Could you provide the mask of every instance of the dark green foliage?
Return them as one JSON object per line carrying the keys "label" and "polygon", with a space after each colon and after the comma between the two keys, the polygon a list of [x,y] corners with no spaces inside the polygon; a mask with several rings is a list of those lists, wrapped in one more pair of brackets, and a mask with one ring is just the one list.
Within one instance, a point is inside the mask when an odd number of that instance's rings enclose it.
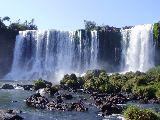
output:
{"label": "dark green foliage", "polygon": [[7,16],[3,18],[3,21],[7,20],[8,21],[11,19]]}
{"label": "dark green foliage", "polygon": [[[134,72],[132,78],[134,75],[135,77],[130,79],[123,85],[122,90],[122,91],[131,92],[132,92],[133,87],[136,86],[144,86],[144,87],[151,84],[149,83],[153,81],[152,80],[151,76],[146,75],[136,76],[135,75]],[[130,76],[132,75],[127,75]]]}
{"label": "dark green foliage", "polygon": [[21,31],[28,30],[37,30],[37,26],[34,24],[34,19],[30,20],[32,21],[28,23],[26,20],[23,24],[20,24],[20,18],[17,22],[13,23],[12,23],[8,26],[7,26],[2,22],[6,20],[8,21],[11,19],[7,16],[5,17],[1,20],[0,18],[0,29],[6,30],[7,32],[8,29]]}
{"label": "dark green foliage", "polygon": [[45,88],[48,87],[48,89],[51,85],[52,87],[52,83],[41,79],[40,77],[39,79],[38,79],[35,81],[33,83],[34,86],[33,86],[35,90],[37,90],[41,88]]}
{"label": "dark green foliage", "polygon": [[157,90],[155,86],[153,85],[150,85],[146,86],[135,86],[132,91],[135,95],[144,97],[148,97],[150,99],[155,97],[155,94]]}
{"label": "dark green foliage", "polygon": [[85,81],[84,82],[84,77],[78,77],[77,80],[78,86],[82,87]]}
{"label": "dark green foliage", "polygon": [[140,77],[135,77],[134,80],[135,80],[135,84],[138,86],[145,85],[147,85],[148,81],[149,78],[150,80],[149,76],[138,76]]}
{"label": "dark green foliage", "polygon": [[150,109],[142,109],[133,105],[128,106],[127,108],[123,113],[124,118],[127,120],[159,120],[160,119],[160,115],[155,111]]}
{"label": "dark green foliage", "polygon": [[159,100],[160,98],[160,88],[156,93],[156,96]]}
{"label": "dark green foliage", "polygon": [[85,29],[86,30],[90,30],[90,31],[94,29],[95,27],[96,29],[96,24],[93,20],[93,22],[85,20],[84,19]]}
{"label": "dark green foliage", "polygon": [[156,39],[157,41],[158,39],[159,34],[158,27],[157,23],[156,22],[153,27],[153,30],[154,36]]}
{"label": "dark green foliage", "polygon": [[120,92],[122,87],[123,87],[128,80],[128,78],[124,75],[122,75],[118,73],[115,73],[111,75],[109,79],[110,83],[113,85],[116,92]]}
{"label": "dark green foliage", "polygon": [[86,74],[84,78],[86,80],[91,79],[93,77],[99,77],[100,73],[104,72],[105,73],[107,72],[103,69],[95,69],[93,70],[88,70],[86,73]]}
{"label": "dark green foliage", "polygon": [[101,72],[103,73],[100,73],[99,77],[93,77],[90,79],[86,81],[85,81],[84,85],[84,89],[85,87],[86,89],[96,91],[108,93],[112,93],[114,91],[114,87],[113,86],[109,81],[109,75],[108,77],[107,73]]}
{"label": "dark green foliage", "polygon": [[130,79],[130,81],[129,79],[121,89],[123,91],[128,92],[132,92],[132,88],[134,87],[135,83],[134,82],[135,80],[134,79]]}
{"label": "dark green foliage", "polygon": [[66,74],[66,76],[65,74],[62,80],[60,82],[61,85],[67,85],[67,87],[69,87],[73,88],[78,87],[76,88],[81,87],[78,85],[80,85],[77,80],[77,78],[75,74],[73,73],[70,75]]}
{"label": "dark green foliage", "polygon": [[158,67],[154,67],[150,68],[147,72],[146,70],[146,74],[148,74],[152,76],[157,76],[155,75],[160,74],[160,66],[156,66]]}

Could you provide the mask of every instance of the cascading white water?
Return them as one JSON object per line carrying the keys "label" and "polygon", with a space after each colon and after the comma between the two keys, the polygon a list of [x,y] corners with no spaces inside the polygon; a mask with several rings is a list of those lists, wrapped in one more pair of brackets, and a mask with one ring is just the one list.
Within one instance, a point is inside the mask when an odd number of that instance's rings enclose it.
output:
{"label": "cascading white water", "polygon": [[136,71],[138,70],[144,72],[148,70],[149,68],[154,67],[154,54],[155,48],[153,42],[153,25],[151,24],[147,24],[145,25],[138,25],[129,29],[121,30],[122,38],[122,54],[121,67],[121,71]]}
{"label": "cascading white water", "polygon": [[99,40],[97,38],[97,31],[92,31],[91,33],[91,37],[90,39],[87,35],[87,31],[85,31],[85,40],[82,36],[82,31],[76,32],[78,31],[71,31],[49,30],[40,30],[36,31],[35,30],[31,31],[20,31],[18,36],[16,37],[16,41],[14,53],[14,58],[12,66],[11,72],[6,75],[5,79],[17,79],[19,80],[23,79],[30,80],[34,80],[40,77],[47,80],[49,79],[53,79],[53,77],[60,76],[60,72],[61,73],[63,77],[64,74],[69,74],[77,72],[77,73],[81,73],[85,72],[89,69],[93,69],[97,68],[97,57],[99,44]]}

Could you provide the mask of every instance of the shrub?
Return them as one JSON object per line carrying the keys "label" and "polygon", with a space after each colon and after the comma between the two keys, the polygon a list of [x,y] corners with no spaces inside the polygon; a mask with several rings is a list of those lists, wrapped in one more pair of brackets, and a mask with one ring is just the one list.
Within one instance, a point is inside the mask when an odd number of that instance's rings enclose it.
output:
{"label": "shrub", "polygon": [[160,90],[159,90],[155,93],[157,98],[160,99]]}
{"label": "shrub", "polygon": [[157,88],[153,85],[149,85],[147,86],[135,86],[132,91],[134,94],[139,96],[146,97],[150,98],[150,99],[155,97],[155,93],[157,90]]}
{"label": "shrub", "polygon": [[85,76],[84,79],[87,80],[88,80],[94,77],[99,77],[100,73],[104,72],[105,74],[106,72],[106,71],[102,69],[95,69],[93,70],[89,70],[87,71]]}
{"label": "shrub", "polygon": [[155,75],[160,74],[160,66],[156,67],[154,67],[150,68],[147,72],[146,70],[146,74],[148,74],[152,76],[157,76]]}
{"label": "shrub", "polygon": [[146,85],[147,85],[148,81],[148,79],[151,79],[149,77],[145,75],[146,76],[142,75],[134,78],[135,79],[135,83],[137,86]]}
{"label": "shrub", "polygon": [[122,75],[118,73],[115,73],[111,75],[109,79],[109,82],[113,85],[116,92],[120,92],[122,87],[123,87],[128,80],[128,78],[124,75]]}
{"label": "shrub", "polygon": [[125,84],[126,85],[122,85],[124,86],[120,89],[123,91],[127,92],[131,92],[133,87],[134,87],[135,83],[135,80],[133,79],[128,80]]}
{"label": "shrub", "polygon": [[63,78],[60,82],[61,85],[65,85],[65,84],[69,87],[73,88],[74,87],[78,87],[78,84],[76,75],[73,73],[70,75],[66,74],[66,76],[65,74]]}
{"label": "shrub", "polygon": [[159,120],[160,119],[160,115],[155,111],[150,109],[141,109],[133,105],[129,105],[131,106],[128,106],[126,110],[124,110],[123,115],[125,119],[130,120]]}
{"label": "shrub", "polygon": [[[35,90],[41,89],[40,88],[46,88],[46,85],[49,87],[49,85],[52,86],[52,83],[41,79],[41,78],[38,79],[36,81],[33,82],[33,84],[34,86],[33,86]],[[48,84],[48,85],[47,84]]]}

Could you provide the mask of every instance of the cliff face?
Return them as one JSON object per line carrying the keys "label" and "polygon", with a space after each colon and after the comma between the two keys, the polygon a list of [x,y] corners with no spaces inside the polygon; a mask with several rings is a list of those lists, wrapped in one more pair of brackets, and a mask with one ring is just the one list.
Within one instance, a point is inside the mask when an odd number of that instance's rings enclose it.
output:
{"label": "cliff face", "polygon": [[100,66],[101,64],[100,68],[105,69],[106,69],[107,72],[114,72],[119,71],[119,67],[121,58],[121,34],[119,30],[115,31],[109,31],[101,30],[103,31],[99,31],[99,58]]}
{"label": "cliff face", "polygon": [[12,30],[0,29],[0,79],[1,79],[9,72],[10,72],[12,66],[13,58],[14,50],[16,35],[18,35],[18,31],[14,30]]}
{"label": "cliff face", "polygon": [[[105,29],[97,30],[98,35],[97,36],[99,40],[99,44],[98,59],[99,67],[97,68],[105,69],[107,73],[108,72],[118,72],[120,69],[121,59],[122,55],[121,34],[120,29],[112,28],[113,29],[109,28]],[[6,74],[10,72],[12,66],[13,58],[15,43],[16,35],[18,35],[18,31],[14,30],[4,29],[0,29],[0,79],[2,79]],[[155,66],[156,66],[160,65],[160,36],[158,36],[158,40],[155,43],[156,47],[155,59]],[[91,46],[91,32],[89,31],[81,30],[81,39],[86,39],[87,36],[89,38],[89,42],[87,45]],[[77,41],[75,44],[79,44],[79,39],[80,38],[76,37]],[[82,44],[82,48],[84,47]],[[77,30],[76,35],[78,32]],[[82,61],[83,63],[83,58]]]}

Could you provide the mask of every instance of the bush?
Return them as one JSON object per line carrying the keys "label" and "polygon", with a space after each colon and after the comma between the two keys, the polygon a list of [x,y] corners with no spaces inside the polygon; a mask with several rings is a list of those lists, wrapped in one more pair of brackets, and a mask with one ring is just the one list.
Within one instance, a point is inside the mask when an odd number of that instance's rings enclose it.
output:
{"label": "bush", "polygon": [[157,98],[160,99],[160,90],[159,90],[155,93]]}
{"label": "bush", "polygon": [[141,109],[133,105],[129,105],[131,106],[128,106],[126,110],[124,110],[123,115],[124,118],[128,120],[159,120],[160,119],[160,115],[155,111],[150,109]]}
{"label": "bush", "polygon": [[118,73],[115,73],[111,75],[109,79],[109,82],[113,85],[116,92],[120,92],[122,87],[123,87],[128,80],[128,78],[124,75],[122,75]]}
{"label": "bush", "polygon": [[132,92],[132,88],[133,88],[135,84],[135,80],[134,79],[130,79],[130,81],[129,79],[121,89],[123,91],[128,92]]}
{"label": "bush", "polygon": [[146,97],[150,98],[150,99],[155,97],[155,92],[156,94],[157,88],[153,85],[149,85],[147,86],[135,86],[132,91],[134,94],[139,96]]}
{"label": "bush", "polygon": [[146,74],[148,74],[152,76],[157,76],[155,75],[160,74],[160,66],[156,67],[154,67],[150,68],[147,72],[146,70]]}
{"label": "bush", "polygon": [[67,84],[67,87],[72,87],[70,88],[79,87],[78,84],[77,78],[75,74],[73,73],[70,75],[66,74],[66,76],[65,74],[63,78],[60,82],[61,85],[65,85],[66,86]]}
{"label": "bush", "polygon": [[52,86],[52,83],[41,79],[40,77],[39,79],[38,79],[35,81],[33,83],[34,86],[33,86],[35,90],[37,90],[41,88],[46,88],[47,85],[47,87]]}
{"label": "bush", "polygon": [[85,80],[84,87],[85,88],[89,90],[97,91],[101,92],[105,93],[103,92],[107,93],[105,92],[110,93],[112,93],[114,91],[114,87],[113,86],[109,81],[109,75],[108,77],[107,73],[101,72],[99,75],[99,77],[93,77],[90,79],[86,81]]}
{"label": "bush", "polygon": [[148,84],[148,80],[150,79],[149,76],[143,75],[133,78],[135,79],[135,83],[137,86],[146,85]]}
{"label": "bush", "polygon": [[102,69],[95,69],[93,70],[89,70],[87,71],[85,76],[84,79],[87,80],[88,80],[94,77],[99,77],[100,73],[104,72],[105,74],[106,72],[106,71]]}

